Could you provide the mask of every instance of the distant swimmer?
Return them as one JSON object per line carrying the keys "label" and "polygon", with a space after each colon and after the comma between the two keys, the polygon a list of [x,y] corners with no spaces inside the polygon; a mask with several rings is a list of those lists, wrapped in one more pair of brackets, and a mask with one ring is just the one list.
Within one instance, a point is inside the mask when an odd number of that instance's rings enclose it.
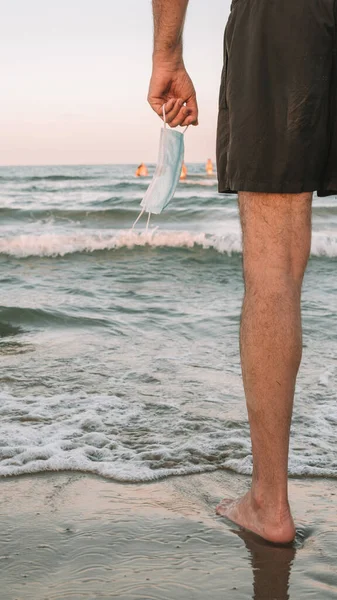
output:
{"label": "distant swimmer", "polygon": [[180,176],[180,180],[182,180],[186,179],[187,173],[187,168],[185,164],[186,163],[183,163],[181,172]]}
{"label": "distant swimmer", "polygon": [[210,158],[207,160],[206,167],[206,172],[208,175],[212,175],[213,173],[213,166],[212,161]]}
{"label": "distant swimmer", "polygon": [[136,177],[144,177],[148,176],[148,170],[145,164],[143,163],[141,163],[138,167],[135,173]]}

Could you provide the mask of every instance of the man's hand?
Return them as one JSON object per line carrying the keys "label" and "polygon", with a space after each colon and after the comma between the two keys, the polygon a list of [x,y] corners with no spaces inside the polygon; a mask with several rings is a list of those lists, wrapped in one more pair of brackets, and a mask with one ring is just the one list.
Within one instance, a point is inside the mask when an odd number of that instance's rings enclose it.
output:
{"label": "man's hand", "polygon": [[182,61],[178,64],[174,61],[163,60],[154,60],[152,75],[148,95],[148,102],[156,113],[163,119],[163,105],[165,104],[166,121],[171,127],[192,125],[198,125],[198,109],[195,89]]}

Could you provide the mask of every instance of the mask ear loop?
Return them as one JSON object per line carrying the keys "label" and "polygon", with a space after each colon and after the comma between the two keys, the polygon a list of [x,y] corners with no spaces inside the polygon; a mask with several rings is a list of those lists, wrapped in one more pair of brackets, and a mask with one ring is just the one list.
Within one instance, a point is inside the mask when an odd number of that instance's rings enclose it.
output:
{"label": "mask ear loop", "polygon": [[132,226],[131,230],[134,230],[135,226],[142,216],[145,210],[145,208],[143,208],[136,219]]}
{"label": "mask ear loop", "polygon": [[146,226],[146,232],[148,232],[150,220],[151,214],[150,210],[149,212]]}

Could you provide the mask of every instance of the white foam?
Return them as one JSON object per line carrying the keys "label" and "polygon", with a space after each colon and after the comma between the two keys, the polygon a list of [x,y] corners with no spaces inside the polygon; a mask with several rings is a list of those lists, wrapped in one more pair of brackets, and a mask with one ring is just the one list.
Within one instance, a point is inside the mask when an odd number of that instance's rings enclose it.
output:
{"label": "white foam", "polygon": [[[182,474],[214,470],[217,466],[206,458],[206,454],[213,454],[219,438],[212,439],[212,434],[220,427],[214,422],[214,429],[201,426],[195,433],[195,423],[188,413],[182,413],[173,406],[166,406],[164,413],[159,406],[150,406],[140,402],[121,399],[114,396],[87,396],[61,395],[50,398],[33,396],[22,398],[1,394],[0,424],[0,475],[5,476],[44,471],[69,470],[90,472],[123,481],[149,481],[172,474]],[[248,440],[239,440],[238,433],[232,430],[226,445],[240,445],[241,451],[249,452]],[[199,463],[192,458],[199,457]]]}
{"label": "white foam", "polygon": [[333,383],[332,378],[334,374],[334,370],[335,369],[331,368],[327,370],[320,374],[319,379],[319,385],[326,387],[330,387],[332,382],[333,385]]}
{"label": "white foam", "polygon": [[337,257],[337,232],[326,233],[322,233],[314,232],[312,236],[311,253],[314,256],[325,256],[330,258]]}
{"label": "white foam", "polygon": [[[209,234],[205,233],[195,233],[187,231],[162,231],[157,228],[147,231],[132,230],[121,231],[117,233],[106,232],[102,233],[78,233],[60,234],[52,233],[37,235],[23,235],[9,236],[0,240],[0,254],[21,258],[33,256],[49,257],[62,256],[75,253],[90,252],[125,248],[130,249],[147,246],[156,247],[179,248],[189,248],[200,247],[206,250],[211,249],[230,255],[237,252],[241,252],[241,236],[237,228],[232,225],[232,229],[222,235]],[[312,241],[312,255],[318,256],[337,257],[337,235],[327,235],[314,233]]]}
{"label": "white foam", "polygon": [[131,249],[143,246],[177,248],[191,248],[199,246],[205,249],[212,248],[220,252],[225,252],[229,254],[233,252],[239,252],[241,248],[240,236],[236,233],[232,233],[222,236],[208,235],[204,233],[191,233],[187,231],[178,231],[174,232],[156,230],[144,231],[121,231],[117,233],[103,233],[57,234],[53,233],[37,235],[21,235],[9,237],[0,240],[0,254],[19,257],[39,256],[43,257],[62,256],[78,252],[92,252],[100,250],[107,250],[125,248]]}
{"label": "white foam", "polygon": [[[65,394],[51,397],[33,396],[17,398],[3,392],[0,396],[0,476],[6,476],[47,471],[69,470],[89,472],[122,481],[136,482],[153,480],[171,475],[213,471],[220,468],[230,469],[243,474],[250,474],[252,470],[248,424],[244,421],[226,421],[221,412],[213,417],[198,417],[175,405],[150,403],[124,397],[120,398],[114,396]],[[333,400],[324,403],[304,398],[302,402],[296,401],[289,472],[295,475],[337,476],[337,453],[336,434],[337,412],[334,408]]]}

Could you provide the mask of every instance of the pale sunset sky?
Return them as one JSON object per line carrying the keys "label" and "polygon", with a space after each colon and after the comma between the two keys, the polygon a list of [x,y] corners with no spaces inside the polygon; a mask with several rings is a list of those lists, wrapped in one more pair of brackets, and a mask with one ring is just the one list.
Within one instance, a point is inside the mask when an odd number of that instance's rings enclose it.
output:
{"label": "pale sunset sky", "polygon": [[[59,0],[53,3],[42,0],[12,0],[4,5],[1,16],[0,50],[1,56],[0,165],[84,164],[156,162],[161,122],[148,105],[146,99],[151,70],[152,30],[151,0]],[[190,0],[185,32],[185,62],[197,90],[200,113],[200,127],[189,129],[186,135],[186,162],[203,161],[208,157],[215,158],[215,134],[219,83],[222,65],[223,31],[229,11],[230,0]]]}

